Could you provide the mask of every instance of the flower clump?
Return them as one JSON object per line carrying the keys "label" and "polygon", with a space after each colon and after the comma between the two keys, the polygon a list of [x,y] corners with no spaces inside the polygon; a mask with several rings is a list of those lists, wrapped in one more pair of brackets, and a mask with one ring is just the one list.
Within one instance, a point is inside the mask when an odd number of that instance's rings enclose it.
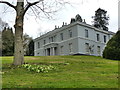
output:
{"label": "flower clump", "polygon": [[33,65],[27,64],[23,64],[22,67],[28,69],[26,70],[33,71],[39,73],[41,72],[46,73],[50,71],[55,70],[55,67],[50,65],[49,66],[43,65]]}

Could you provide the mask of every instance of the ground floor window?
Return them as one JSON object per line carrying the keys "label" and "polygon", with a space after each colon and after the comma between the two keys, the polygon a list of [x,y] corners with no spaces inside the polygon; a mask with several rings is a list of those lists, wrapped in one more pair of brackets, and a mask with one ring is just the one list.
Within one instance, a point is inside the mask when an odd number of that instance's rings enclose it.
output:
{"label": "ground floor window", "polygon": [[85,43],[85,47],[86,53],[89,53],[89,43]]}
{"label": "ground floor window", "polygon": [[62,56],[63,52],[63,46],[60,47],[61,51],[60,50]]}
{"label": "ground floor window", "polygon": [[71,54],[72,51],[72,43],[69,44],[69,50]]}
{"label": "ground floor window", "polygon": [[101,49],[100,51],[100,46],[97,46],[97,52],[100,56]]}

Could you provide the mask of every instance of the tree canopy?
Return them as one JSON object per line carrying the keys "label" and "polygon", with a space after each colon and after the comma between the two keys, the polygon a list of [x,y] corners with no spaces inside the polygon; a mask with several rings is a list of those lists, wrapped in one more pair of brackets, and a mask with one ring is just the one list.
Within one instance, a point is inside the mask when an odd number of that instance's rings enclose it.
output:
{"label": "tree canopy", "polygon": [[107,13],[108,12],[103,9],[99,8],[95,11],[95,16],[91,17],[95,20],[93,21],[94,25],[93,23],[94,27],[108,31],[108,29],[107,25],[109,25],[108,19],[109,21],[109,16],[106,15]]}
{"label": "tree canopy", "polygon": [[103,57],[108,59],[119,60],[120,60],[120,31],[118,31],[108,42],[106,47],[105,48],[103,52]]}
{"label": "tree canopy", "polygon": [[12,28],[6,28],[6,26],[2,32],[2,55],[5,56],[9,56],[13,55],[14,51],[14,36]]}

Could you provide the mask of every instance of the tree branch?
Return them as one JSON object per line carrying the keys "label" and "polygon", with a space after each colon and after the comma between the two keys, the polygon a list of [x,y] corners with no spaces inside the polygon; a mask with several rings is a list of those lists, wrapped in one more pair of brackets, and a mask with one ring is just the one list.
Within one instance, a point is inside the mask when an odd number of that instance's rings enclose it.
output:
{"label": "tree branch", "polygon": [[2,3],[6,4],[11,7],[15,9],[16,11],[16,7],[8,2],[6,1],[0,1],[0,3]]}
{"label": "tree branch", "polygon": [[38,1],[31,3],[27,1],[27,3],[24,9],[23,16],[29,8],[30,7],[37,4],[38,3],[44,0],[38,0]]}

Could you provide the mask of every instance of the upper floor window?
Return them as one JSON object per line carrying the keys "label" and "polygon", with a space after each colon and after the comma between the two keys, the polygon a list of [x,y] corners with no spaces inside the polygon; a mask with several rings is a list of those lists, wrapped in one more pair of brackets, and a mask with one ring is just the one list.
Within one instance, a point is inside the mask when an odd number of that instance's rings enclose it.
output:
{"label": "upper floor window", "polygon": [[55,43],[56,41],[56,35],[54,35],[53,40]]}
{"label": "upper floor window", "polygon": [[104,43],[106,43],[106,36],[104,34]]}
{"label": "upper floor window", "polygon": [[69,36],[71,39],[72,35],[72,30],[69,30]]}
{"label": "upper floor window", "polygon": [[49,44],[51,42],[51,38],[49,36]]}
{"label": "upper floor window", "polygon": [[85,29],[85,37],[88,38],[89,37],[88,34],[88,30]]}
{"label": "upper floor window", "polygon": [[101,35],[97,34],[97,41],[100,41],[100,36]]}
{"label": "upper floor window", "polygon": [[37,45],[38,48],[40,48],[40,42],[38,42]]}
{"label": "upper floor window", "polygon": [[51,37],[49,37],[49,44],[51,42],[55,42],[56,40],[56,35],[55,35]]}
{"label": "upper floor window", "polygon": [[46,40],[44,40],[44,46],[46,44]]}
{"label": "upper floor window", "polygon": [[63,33],[60,34],[61,40],[63,40]]}
{"label": "upper floor window", "polygon": [[52,38],[51,36],[51,42],[55,41],[54,40],[53,36]]}

